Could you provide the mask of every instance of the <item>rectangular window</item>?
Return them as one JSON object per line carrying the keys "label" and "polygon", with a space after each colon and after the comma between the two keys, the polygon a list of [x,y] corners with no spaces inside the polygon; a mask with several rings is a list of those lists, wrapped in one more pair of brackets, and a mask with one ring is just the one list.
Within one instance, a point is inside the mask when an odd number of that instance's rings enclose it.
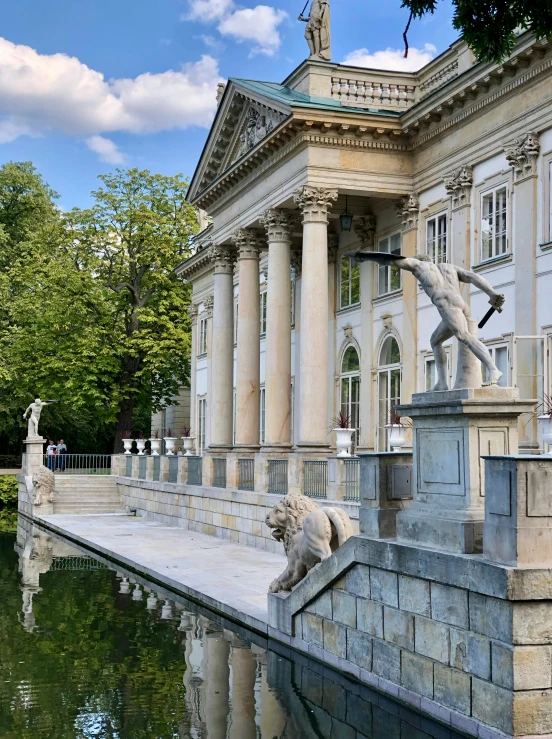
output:
{"label": "rectangular window", "polygon": [[265,291],[260,293],[260,333],[263,337],[266,333],[267,306],[267,292]]}
{"label": "rectangular window", "polygon": [[[401,289],[401,274],[399,269],[394,266],[378,266],[378,295],[380,296]],[[378,243],[378,251],[393,254],[397,256],[401,254],[401,233],[399,232],[380,239]]]}
{"label": "rectangular window", "polygon": [[198,342],[198,355],[202,355],[207,353],[207,329],[208,321],[207,317],[200,319],[199,323]]}
{"label": "rectangular window", "polygon": [[482,194],[481,207],[481,260],[485,261],[507,253],[508,245],[508,223],[507,212],[508,190],[507,185],[501,185],[493,190]]}
{"label": "rectangular window", "polygon": [[260,387],[260,440],[261,444],[265,444],[265,417],[266,419],[265,410],[265,404],[266,396],[264,387]]}
{"label": "rectangular window", "polygon": [[[496,366],[502,373],[502,375],[498,382],[499,386],[507,387],[510,385],[509,380],[509,350],[508,345],[492,345],[487,347]],[[482,374],[483,382],[488,382],[488,371],[482,363]]]}
{"label": "rectangular window", "polygon": [[433,217],[426,220],[426,254],[437,264],[447,261],[447,212]]}
{"label": "rectangular window", "polygon": [[237,344],[238,338],[238,301],[235,301],[234,306],[234,344]]}
{"label": "rectangular window", "polygon": [[295,279],[292,279],[291,282],[291,325],[293,326],[295,322]]}
{"label": "rectangular window", "polygon": [[205,449],[206,435],[206,423],[207,401],[206,397],[198,398],[198,438],[199,454],[202,455]]}
{"label": "rectangular window", "polygon": [[340,307],[343,308],[360,303],[360,266],[352,259],[344,256],[341,260],[340,289],[341,290]]}

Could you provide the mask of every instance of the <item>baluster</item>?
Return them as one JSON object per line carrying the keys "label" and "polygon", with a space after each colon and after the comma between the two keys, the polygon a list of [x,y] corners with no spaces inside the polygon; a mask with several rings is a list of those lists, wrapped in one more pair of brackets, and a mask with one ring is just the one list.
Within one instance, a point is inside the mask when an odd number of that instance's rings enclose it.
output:
{"label": "baluster", "polygon": [[339,98],[339,82],[338,78],[331,77],[331,97]]}
{"label": "baluster", "polygon": [[347,99],[348,89],[348,80],[341,77],[340,82],[340,100],[343,101]]}

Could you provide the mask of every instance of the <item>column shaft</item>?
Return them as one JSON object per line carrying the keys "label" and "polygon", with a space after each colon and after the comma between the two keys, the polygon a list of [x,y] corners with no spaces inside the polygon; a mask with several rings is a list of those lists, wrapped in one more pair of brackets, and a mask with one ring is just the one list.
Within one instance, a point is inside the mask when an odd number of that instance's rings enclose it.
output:
{"label": "column shaft", "polygon": [[[411,401],[413,393],[417,392],[417,328],[418,324],[417,305],[418,284],[415,278],[411,275],[403,273],[402,277],[403,283],[403,353],[401,359],[402,365],[408,370],[402,373],[401,394],[401,402],[407,403]],[[400,211],[402,218],[402,255],[408,257],[415,257],[417,252],[418,218],[419,205],[416,195],[410,195],[401,203]]]}
{"label": "column shaft", "polygon": [[238,309],[236,386],[236,445],[255,448],[259,446],[260,424],[259,388],[260,384],[260,327],[259,304],[259,248],[261,244],[259,232],[252,229],[242,229],[236,233],[233,241],[238,250],[239,268],[239,286]]}
{"label": "column shaft", "polygon": [[212,256],[215,262],[213,319],[212,320],[212,347],[210,401],[210,448],[231,448],[233,440],[233,322],[233,256],[230,249],[223,247],[212,247]]}
{"label": "column shaft", "polygon": [[268,271],[266,348],[265,381],[265,447],[289,448],[291,444],[291,299],[290,272],[290,254],[292,217],[290,213],[282,210],[270,209],[264,215],[262,221],[267,231],[269,248]]}
{"label": "column shaft", "polygon": [[301,208],[303,215],[303,259],[302,266],[300,384],[301,388],[300,403],[300,425],[299,446],[324,449],[329,446],[328,433],[328,393],[327,376],[328,354],[328,254],[327,214],[332,200],[337,199],[337,192],[318,188],[305,187],[293,197]]}

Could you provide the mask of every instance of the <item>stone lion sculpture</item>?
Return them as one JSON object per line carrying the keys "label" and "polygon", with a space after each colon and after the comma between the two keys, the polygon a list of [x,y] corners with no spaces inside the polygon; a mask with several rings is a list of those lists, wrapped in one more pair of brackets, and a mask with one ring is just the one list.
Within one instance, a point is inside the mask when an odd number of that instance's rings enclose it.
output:
{"label": "stone lion sculpture", "polygon": [[33,504],[38,506],[43,504],[45,502],[53,503],[55,498],[54,496],[55,490],[55,476],[53,472],[44,466],[40,466],[34,473],[32,477],[32,490],[34,497]]}
{"label": "stone lion sculpture", "polygon": [[325,560],[353,534],[352,526],[348,516],[342,509],[331,507],[320,507],[308,497],[297,495],[288,495],[266,515],[266,524],[272,531],[272,536],[283,543],[288,562],[288,566],[282,574],[271,583],[269,589],[271,593],[291,591],[293,587],[299,583],[315,565]]}

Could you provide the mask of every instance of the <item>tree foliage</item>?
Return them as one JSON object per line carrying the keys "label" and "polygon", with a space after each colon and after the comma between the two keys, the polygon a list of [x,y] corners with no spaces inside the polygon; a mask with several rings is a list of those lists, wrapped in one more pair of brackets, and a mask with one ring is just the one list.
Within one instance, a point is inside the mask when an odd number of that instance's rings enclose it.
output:
{"label": "tree foliage", "polygon": [[[533,31],[538,38],[544,38],[552,34],[552,3],[548,0],[452,0],[454,11],[453,25],[481,61],[499,62],[509,56],[514,46],[519,29]],[[420,18],[435,11],[440,0],[402,0],[402,6],[410,9],[413,18]]]}

